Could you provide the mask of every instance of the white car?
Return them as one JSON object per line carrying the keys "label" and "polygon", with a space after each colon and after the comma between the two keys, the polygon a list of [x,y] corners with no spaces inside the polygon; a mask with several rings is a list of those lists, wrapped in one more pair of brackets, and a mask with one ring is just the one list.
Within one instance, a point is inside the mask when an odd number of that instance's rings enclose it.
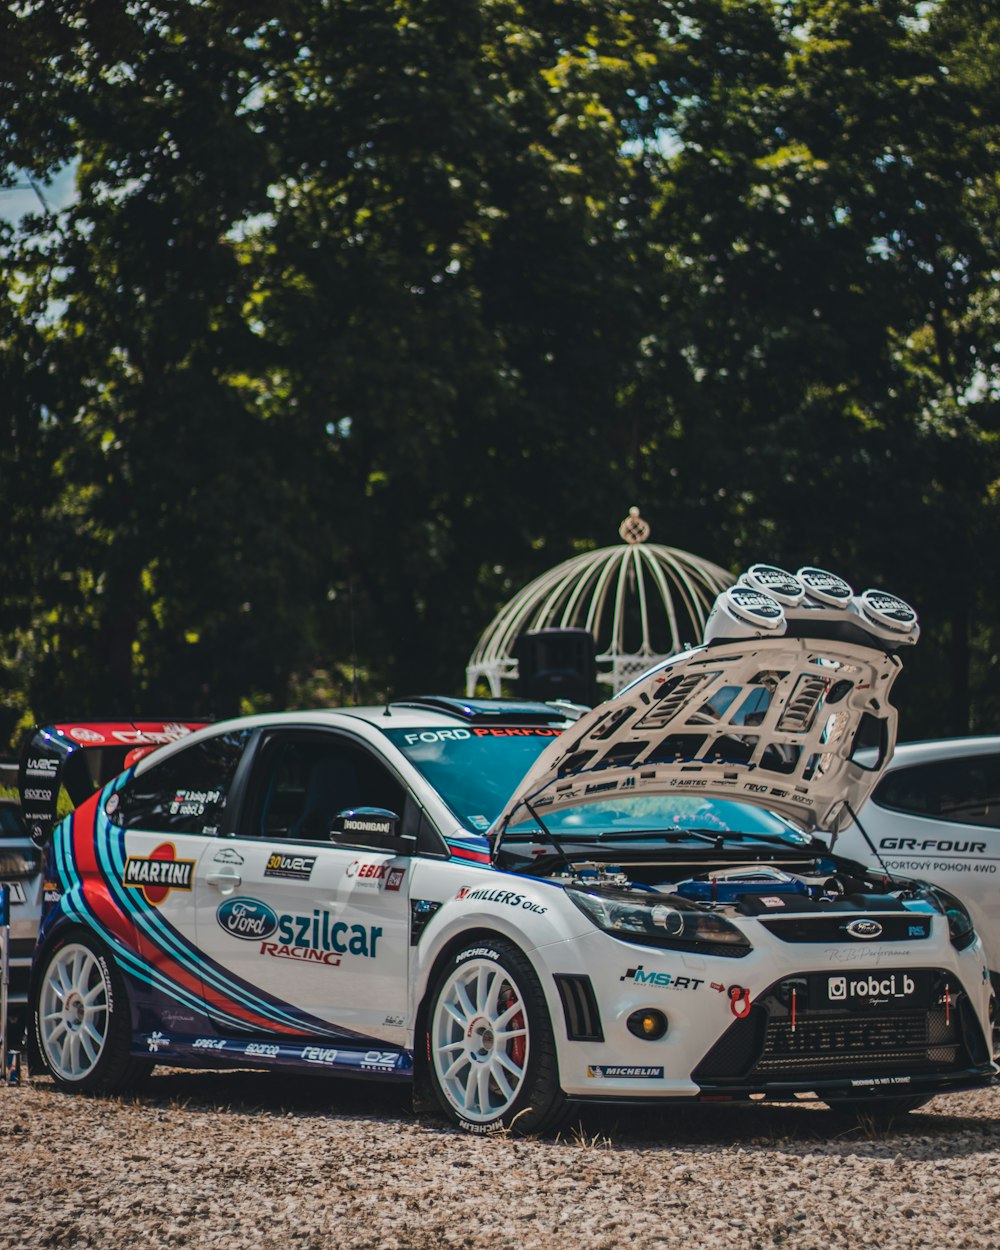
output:
{"label": "white car", "polygon": [[983,942],[996,987],[1000,989],[1000,736],[985,736],[900,744],[892,759],[859,816],[863,833],[856,823],[844,830],[836,849],[878,867],[936,882],[963,901]]}
{"label": "white car", "polygon": [[983,1085],[995,1074],[987,1041],[993,997],[982,949],[967,915],[934,888],[885,877],[834,855],[814,830],[841,829],[880,775],[856,759],[873,742],[889,754],[896,730],[888,693],[901,664],[895,652],[917,636],[913,611],[888,595],[842,596],[828,575],[802,569],[801,581],[762,567],[719,599],[702,646],[665,662],[577,721],[554,705],[430,698],[365,708],[255,716],[208,727],[141,760],[54,828],[46,861],[56,895],[43,918],[32,977],[32,1054],[66,1089],[119,1089],[156,1064],[264,1067],[428,1083],[447,1117],[470,1132],[547,1130],[575,1103],[818,1097],[831,1104],[909,1110],[937,1093]]}

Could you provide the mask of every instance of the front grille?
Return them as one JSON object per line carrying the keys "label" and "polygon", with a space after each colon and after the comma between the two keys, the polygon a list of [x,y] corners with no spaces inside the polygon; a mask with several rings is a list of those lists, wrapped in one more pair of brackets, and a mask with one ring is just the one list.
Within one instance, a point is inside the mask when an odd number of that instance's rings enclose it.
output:
{"label": "front grille", "polygon": [[[767,1025],[764,1047],[755,1069],[761,1073],[808,1067],[818,1072],[857,1072],[860,1068],[871,1069],[909,1067],[931,1063],[954,1064],[958,1052],[954,1019],[946,1025],[943,1012],[916,1011],[866,1015],[850,1015],[828,1018],[809,1018],[793,1026],[788,1018],[772,1020]],[[931,1032],[940,1044],[931,1047]]]}
{"label": "front grille", "polygon": [[[981,1031],[974,1012],[954,978],[939,970],[923,969],[904,974],[914,991],[911,1001],[876,999],[834,1005],[818,991],[830,978],[809,974],[781,981],[759,996],[746,1019],[734,1021],[693,1072],[694,1081],[714,1084],[765,1084],[772,1081],[794,1082],[807,1089],[808,1082],[891,1072],[894,1076],[945,1073],[983,1062]],[[885,971],[857,971],[854,978],[886,977]]]}
{"label": "front grille", "polygon": [[[860,946],[859,939],[848,933],[845,927],[854,920],[871,918],[848,913],[841,912],[790,919],[767,919],[761,921],[763,927],[782,941],[794,943],[847,943]],[[877,919],[883,930],[877,937],[878,942],[920,941],[929,937],[931,930],[931,917],[908,913],[894,916],[881,914]]]}

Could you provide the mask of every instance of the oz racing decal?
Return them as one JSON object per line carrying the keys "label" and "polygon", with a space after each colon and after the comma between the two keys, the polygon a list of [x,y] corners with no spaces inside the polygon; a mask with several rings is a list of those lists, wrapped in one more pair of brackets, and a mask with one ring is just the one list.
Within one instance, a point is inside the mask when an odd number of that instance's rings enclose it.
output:
{"label": "oz racing decal", "polygon": [[148,857],[128,855],[125,863],[122,880],[126,887],[140,889],[148,903],[155,907],[165,901],[171,890],[191,891],[195,860],[177,859],[175,846],[171,843],[163,843],[156,847]]}
{"label": "oz racing decal", "polygon": [[310,915],[284,913],[280,914],[259,900],[239,898],[224,901],[216,911],[217,921],[226,933],[241,940],[259,942],[259,953],[266,957],[289,959],[331,967],[339,967],[345,955],[368,958],[377,958],[377,943],[383,932],[382,927],[334,920],[329,912],[314,909]]}

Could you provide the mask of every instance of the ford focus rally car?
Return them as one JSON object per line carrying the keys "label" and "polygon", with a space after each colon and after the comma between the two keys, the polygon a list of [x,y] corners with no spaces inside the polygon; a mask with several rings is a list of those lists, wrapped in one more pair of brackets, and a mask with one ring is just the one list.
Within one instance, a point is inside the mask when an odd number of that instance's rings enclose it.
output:
{"label": "ford focus rally car", "polygon": [[424,698],[367,708],[256,716],[214,725],[151,754],[113,780],[54,829],[47,850],[51,893],[32,967],[33,1057],[66,1089],[120,1089],[155,1064],[266,1067],[428,1083],[447,1116],[470,1132],[546,1130],[575,1102],[814,1096],[831,1103],[912,1109],[936,1093],[984,1084],[994,1072],[987,1041],[993,998],[981,947],[964,908],[939,888],[874,872],[831,853],[820,831],[840,829],[867,794],[892,750],[897,719],[887,696],[900,667],[897,650],[917,637],[914,613],[893,596],[853,593],[819,569],[791,576],[760,565],[718,600],[702,645],[653,668],[615,698],[582,715],[552,704]]}

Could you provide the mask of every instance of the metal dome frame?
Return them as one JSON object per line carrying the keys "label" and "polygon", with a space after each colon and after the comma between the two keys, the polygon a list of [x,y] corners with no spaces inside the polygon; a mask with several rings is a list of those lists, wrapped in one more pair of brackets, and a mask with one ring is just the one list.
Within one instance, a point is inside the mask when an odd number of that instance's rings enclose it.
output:
{"label": "metal dome frame", "polygon": [[[562,562],[524,587],[500,611],[481,636],[466,669],[466,693],[472,697],[480,680],[486,680],[493,698],[502,695],[502,682],[518,678],[518,663],[513,653],[518,637],[525,631],[546,628],[587,628],[598,646],[608,634],[603,627],[610,600],[613,612],[609,643],[597,657],[597,680],[611,687],[612,695],[650,667],[701,638],[714,598],[736,580],[727,570],[707,560],[675,548],[647,543],[649,527],[634,506],[620,528],[623,544],[591,551]],[[659,594],[669,627],[669,651],[654,650],[650,635],[650,595]],[[638,650],[625,650],[625,630],[630,591],[636,596],[642,640]],[[682,624],[691,632],[682,638]]]}

